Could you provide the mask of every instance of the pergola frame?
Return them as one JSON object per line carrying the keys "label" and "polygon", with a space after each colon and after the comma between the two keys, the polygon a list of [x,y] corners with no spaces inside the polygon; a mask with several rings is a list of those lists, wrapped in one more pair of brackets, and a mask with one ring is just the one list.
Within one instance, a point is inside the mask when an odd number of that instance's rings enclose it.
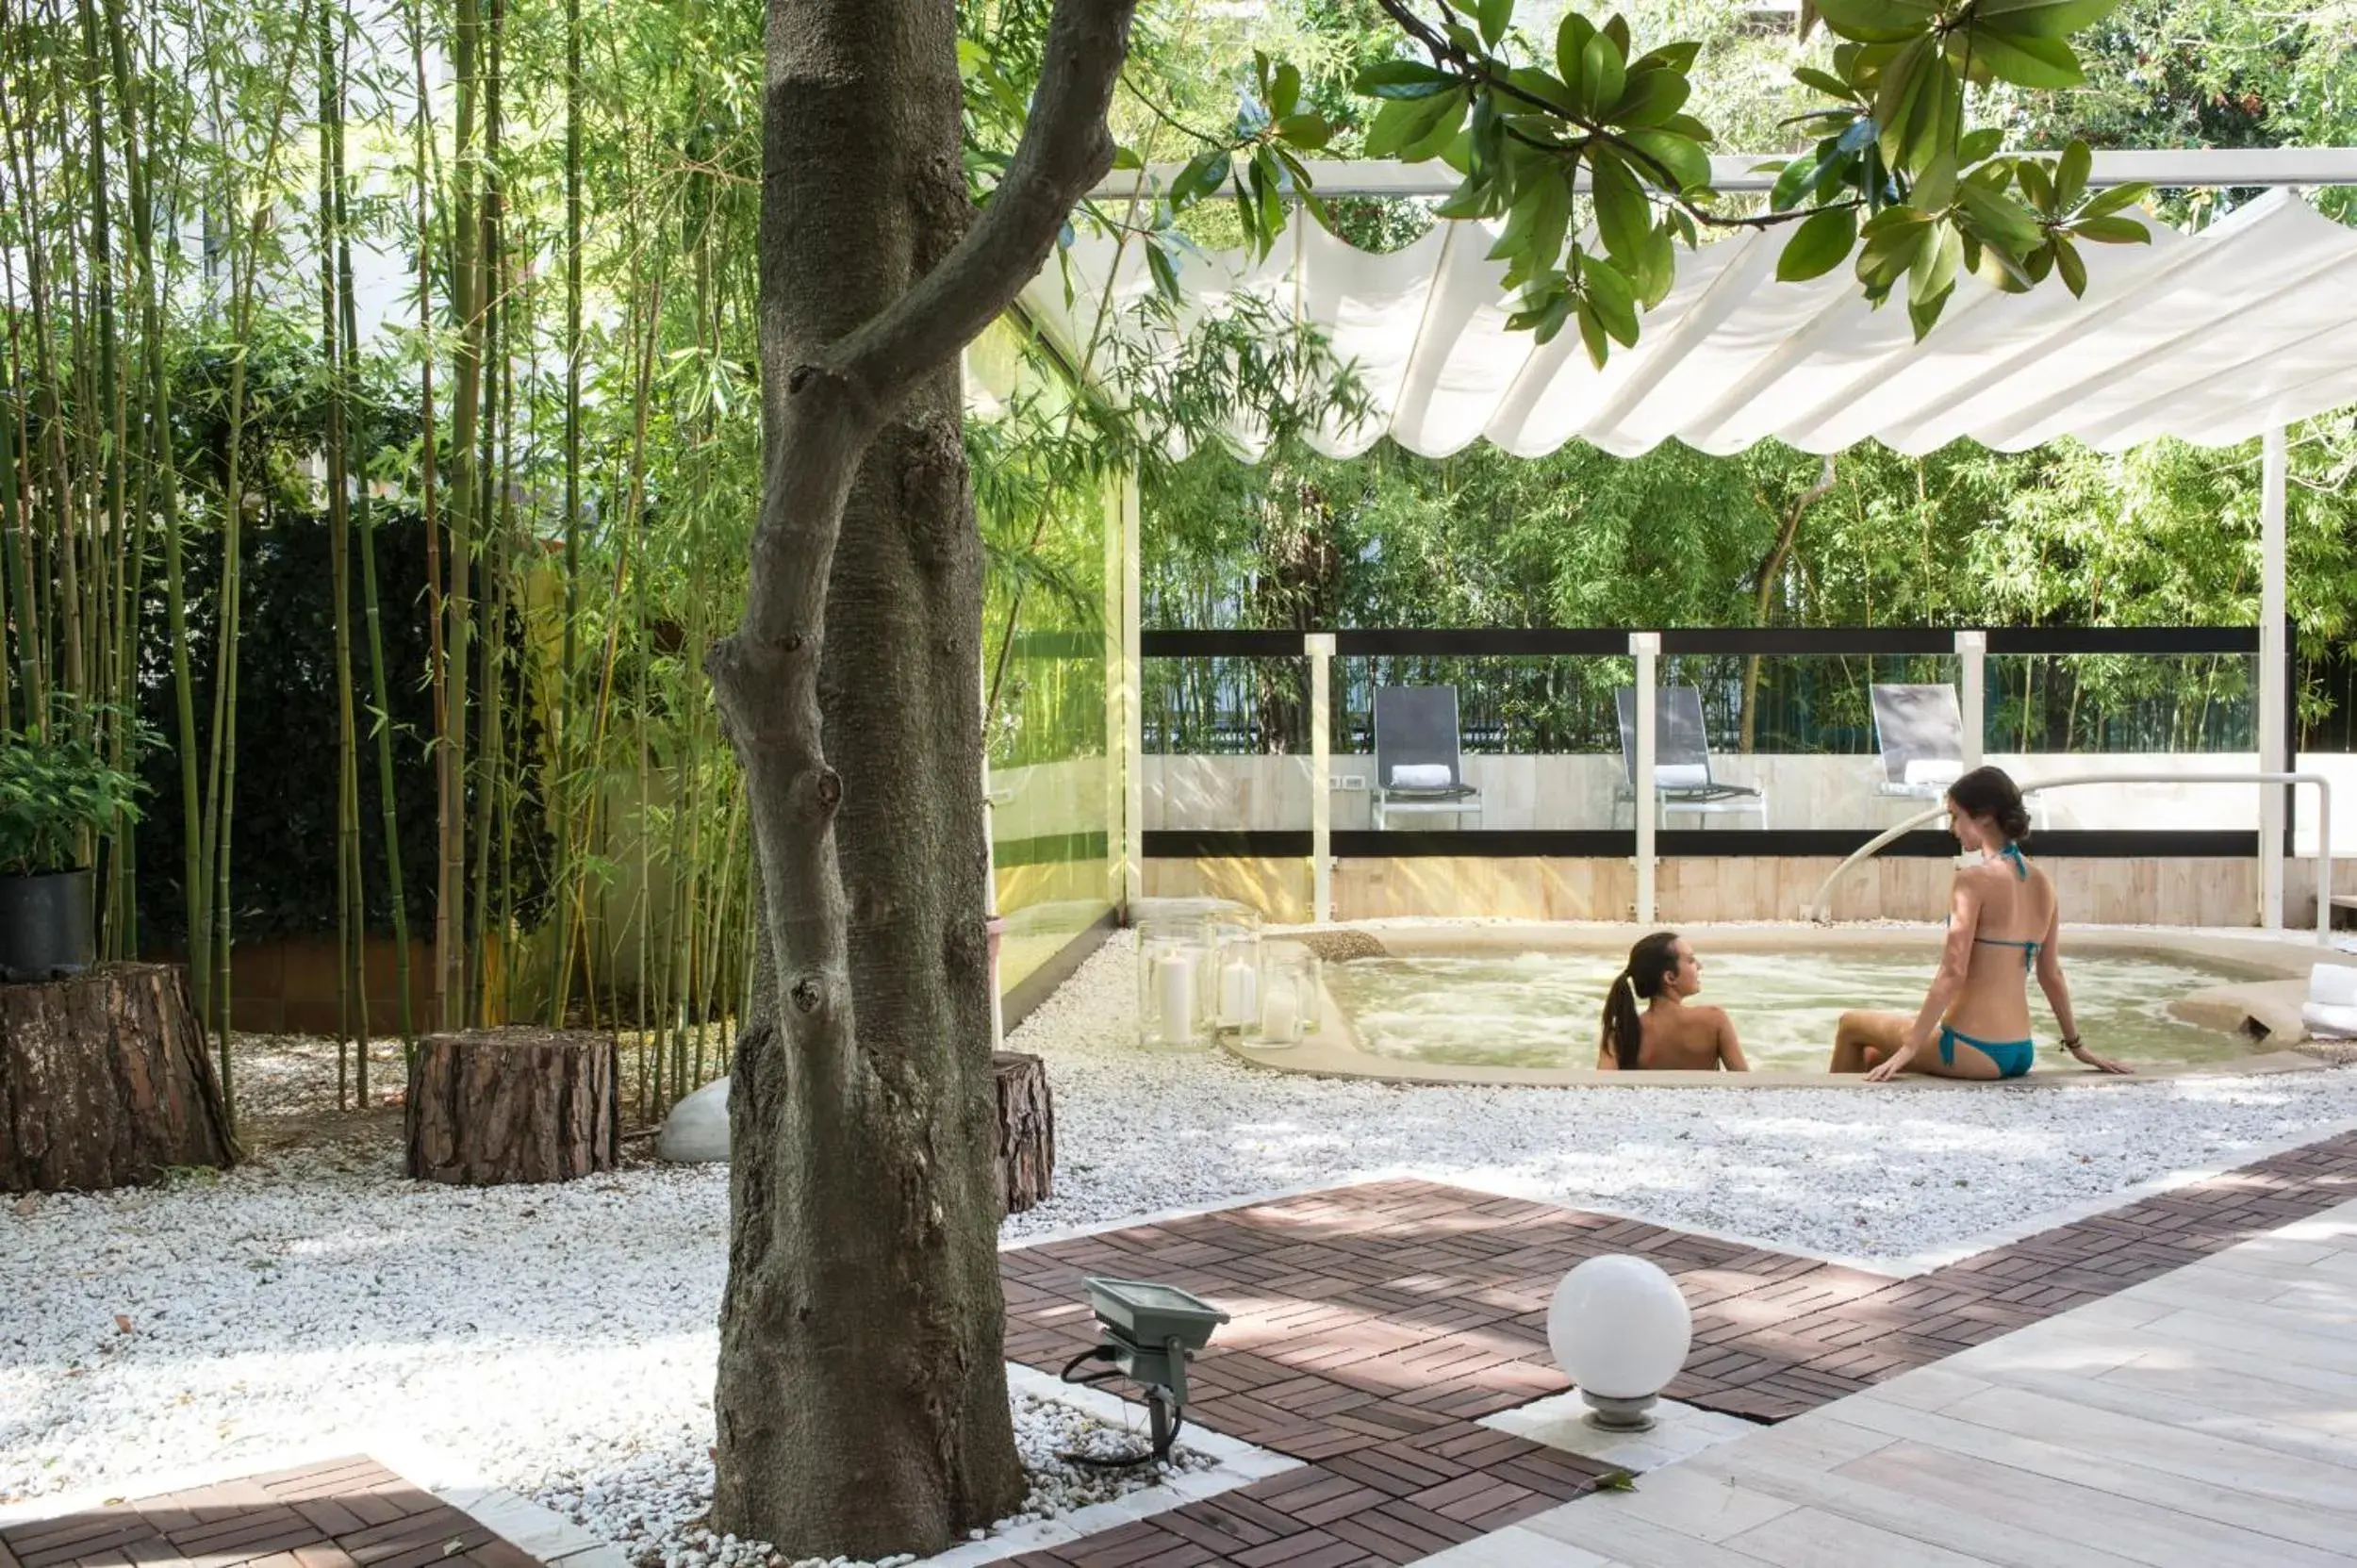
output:
{"label": "pergola frame", "polygon": [[[2146,182],[2161,189],[2308,190],[2357,185],[2357,148],[2123,151],[2097,152],[2088,181],[2095,188]],[[2280,423],[2266,430],[2263,442],[2262,573],[2257,736],[2263,770],[2278,768],[2287,754],[2289,731],[2285,573],[2286,433]],[[1144,854],[1138,498],[1132,478],[1110,505],[1109,554],[1118,548],[1123,610],[1121,674],[1108,714],[1122,731],[1125,841],[1120,878],[1127,898],[1141,897]],[[1315,160],[1306,166],[1319,194],[1413,199],[1443,197],[1457,187],[1456,172],[1440,163]],[[1303,652],[1311,659],[1313,728],[1313,915],[1330,920],[1330,803],[1323,776],[1328,745],[1325,723],[1331,635],[1310,634]],[[2288,845],[2285,786],[2261,786],[2259,925],[2281,930],[2283,920],[2283,864]],[[1653,918],[1656,811],[1650,790],[1639,789],[1637,809],[1638,919]],[[1713,188],[1723,192],[1763,192],[1776,176],[1759,167],[1779,155],[1723,155],[1711,158]],[[1092,194],[1098,202],[1136,202],[1169,185],[1178,166],[1164,165],[1111,175]],[[1658,654],[1656,634],[1639,633],[1630,641],[1640,668],[1640,703],[1650,710],[1653,683],[1641,669]],[[1650,712],[1640,712],[1637,731],[1640,776],[1649,776],[1653,734]],[[2317,898],[2329,901],[2332,888],[2319,884]],[[1967,685],[1977,689],[1975,660]]]}

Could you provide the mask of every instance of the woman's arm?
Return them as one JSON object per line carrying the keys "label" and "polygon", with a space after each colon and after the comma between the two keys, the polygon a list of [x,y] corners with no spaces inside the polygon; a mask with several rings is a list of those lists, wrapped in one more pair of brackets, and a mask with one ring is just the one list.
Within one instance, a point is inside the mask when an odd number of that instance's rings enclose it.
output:
{"label": "woman's arm", "polygon": [[2124,1065],[2092,1054],[2080,1044],[2074,1009],[2058,957],[2059,910],[2058,901],[2040,945],[2036,966],[2036,978],[2052,1012],[2067,1049],[2079,1061],[2102,1073],[2124,1074],[2132,1070]]}
{"label": "woman's arm", "polygon": [[1950,918],[1939,966],[1902,1048],[1868,1072],[1868,1081],[1886,1081],[1905,1068],[1910,1061],[1932,1046],[1941,1023],[1964,983],[1970,962],[1980,902],[1979,891],[1960,870],[1952,884]]}

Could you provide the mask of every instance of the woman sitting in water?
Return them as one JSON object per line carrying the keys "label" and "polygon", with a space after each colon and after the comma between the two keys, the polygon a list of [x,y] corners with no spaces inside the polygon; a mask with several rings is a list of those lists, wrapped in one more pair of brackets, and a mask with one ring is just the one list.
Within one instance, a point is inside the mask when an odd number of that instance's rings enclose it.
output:
{"label": "woman sitting in water", "polygon": [[[1626,966],[1612,982],[1604,1005],[1599,1070],[1749,1070],[1733,1025],[1725,1013],[1717,1007],[1686,1005],[1686,999],[1701,989],[1701,964],[1687,942],[1673,932],[1649,934],[1632,947]],[[1640,1015],[1638,1001],[1649,1004]]]}
{"label": "woman sitting in water", "polygon": [[2030,827],[2019,791],[2006,773],[1987,766],[1959,776],[1946,795],[1952,828],[1967,853],[1978,852],[1981,860],[1955,872],[1941,964],[1918,1014],[1846,1012],[1838,1023],[1830,1069],[1836,1073],[1866,1072],[1870,1081],[1882,1081],[1908,1069],[1943,1077],[1986,1081],[2019,1078],[2029,1071],[2035,1058],[2024,978],[2035,972],[2062,1032],[2061,1047],[2096,1072],[2125,1073],[2128,1067],[2088,1052],[2080,1042],[2057,949],[2059,921],[2057,897],[2048,875],[2029,863],[2019,847]]}

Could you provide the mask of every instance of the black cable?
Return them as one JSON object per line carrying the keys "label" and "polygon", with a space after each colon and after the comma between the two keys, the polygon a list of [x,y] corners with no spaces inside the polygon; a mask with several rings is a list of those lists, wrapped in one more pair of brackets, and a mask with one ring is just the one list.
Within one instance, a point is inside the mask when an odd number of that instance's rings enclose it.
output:
{"label": "black cable", "polygon": [[[1082,1386],[1090,1386],[1120,1376],[1116,1367],[1086,1377],[1077,1378],[1071,1376],[1076,1369],[1090,1361],[1113,1362],[1119,1353],[1112,1345],[1100,1344],[1076,1356],[1063,1366],[1059,1375],[1059,1381]],[[1123,1456],[1094,1456],[1072,1452],[1060,1452],[1056,1457],[1063,1461],[1083,1467],[1102,1469],[1126,1469],[1162,1460],[1165,1457],[1150,1448],[1144,1452]],[[1174,1404],[1172,1411],[1171,1443],[1175,1444],[1184,1420]]]}

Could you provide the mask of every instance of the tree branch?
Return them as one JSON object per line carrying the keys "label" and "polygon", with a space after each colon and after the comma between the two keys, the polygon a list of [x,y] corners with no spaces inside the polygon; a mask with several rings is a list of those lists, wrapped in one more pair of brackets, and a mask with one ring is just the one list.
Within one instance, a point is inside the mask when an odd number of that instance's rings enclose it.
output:
{"label": "tree branch", "polygon": [[958,246],[906,295],[832,347],[825,356],[830,370],[874,413],[891,406],[911,384],[983,332],[1037,272],[1076,205],[1112,166],[1115,148],[1105,119],[1128,50],[1129,31],[1137,0],[1057,0],[1048,26],[1037,89],[1021,140],[990,203]]}

